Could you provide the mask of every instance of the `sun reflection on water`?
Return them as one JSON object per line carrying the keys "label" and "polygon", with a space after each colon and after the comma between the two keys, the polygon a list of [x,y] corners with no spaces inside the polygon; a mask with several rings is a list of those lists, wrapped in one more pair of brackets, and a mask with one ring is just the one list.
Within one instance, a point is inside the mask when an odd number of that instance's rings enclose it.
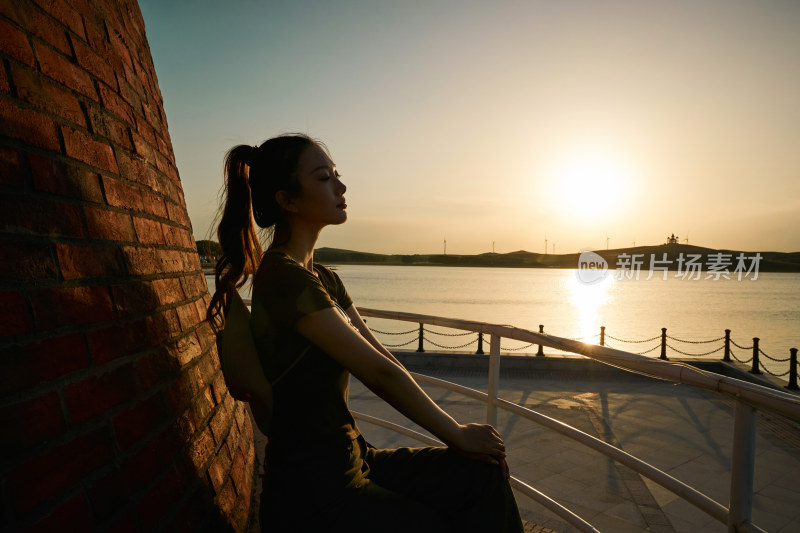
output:
{"label": "sun reflection on water", "polygon": [[569,296],[569,302],[578,310],[579,324],[579,335],[583,342],[595,344],[600,341],[596,338],[599,331],[599,310],[607,303],[609,296],[609,289],[614,281],[611,275],[601,281],[591,284],[582,283],[575,275],[570,275],[567,281],[567,285]]}

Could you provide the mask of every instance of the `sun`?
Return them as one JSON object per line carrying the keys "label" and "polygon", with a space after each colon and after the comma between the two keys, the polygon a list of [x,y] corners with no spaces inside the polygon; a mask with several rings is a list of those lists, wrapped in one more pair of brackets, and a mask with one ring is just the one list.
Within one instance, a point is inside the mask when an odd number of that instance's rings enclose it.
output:
{"label": "sun", "polygon": [[552,192],[551,205],[558,207],[564,214],[583,219],[595,219],[606,216],[623,206],[628,194],[630,178],[629,171],[624,162],[608,153],[596,151],[585,151],[567,155],[554,164],[548,176]]}

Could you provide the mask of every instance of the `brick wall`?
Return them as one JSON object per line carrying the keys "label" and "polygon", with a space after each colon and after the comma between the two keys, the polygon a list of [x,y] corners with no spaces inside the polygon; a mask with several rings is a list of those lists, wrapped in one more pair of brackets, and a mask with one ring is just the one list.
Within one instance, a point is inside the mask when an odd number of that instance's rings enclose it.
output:
{"label": "brick wall", "polygon": [[160,93],[139,9],[134,0],[0,1],[0,333],[0,422],[4,434],[0,442],[0,529],[33,531],[102,530],[124,531],[245,530],[250,512],[255,457],[250,420],[242,404],[231,399],[222,379],[212,333],[203,319],[208,297],[175,164]]}

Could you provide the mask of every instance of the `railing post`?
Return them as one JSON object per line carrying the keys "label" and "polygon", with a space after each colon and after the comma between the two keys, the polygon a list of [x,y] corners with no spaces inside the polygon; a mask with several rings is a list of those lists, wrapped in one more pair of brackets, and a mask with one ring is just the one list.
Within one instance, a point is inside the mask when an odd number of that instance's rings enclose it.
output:
{"label": "railing post", "polygon": [[753,338],[753,355],[752,368],[750,372],[754,374],[760,374],[762,373],[759,368],[759,340],[761,339],[757,338]]}
{"label": "railing post", "polygon": [[724,351],[723,362],[731,362],[730,353],[730,336],[731,330],[726,328],[725,332]]}
{"label": "railing post", "polygon": [[478,346],[476,352],[476,354],[482,355],[484,354],[483,347],[483,333],[479,331],[478,336]]}
{"label": "railing post", "polygon": [[797,356],[798,348],[790,348],[790,365],[789,382],[786,388],[790,390],[799,390],[797,382]]}
{"label": "railing post", "polygon": [[605,344],[605,326],[601,326],[600,329],[600,346],[604,346]]}
{"label": "railing post", "polygon": [[731,471],[730,504],[728,526],[729,533],[735,533],[738,526],[750,522],[752,505],[756,418],[756,411],[753,407],[737,400],[735,408],[735,419]]}
{"label": "railing post", "polygon": [[660,359],[665,360],[667,359],[666,353],[667,343],[667,336],[666,334],[667,328],[662,328],[661,345],[661,350]]}
{"label": "railing post", "polygon": [[[543,351],[543,345],[539,343],[538,350],[535,356],[543,356],[545,355]],[[540,324],[539,327],[539,333],[544,333],[544,326]]]}
{"label": "railing post", "polygon": [[418,349],[415,351],[420,352],[424,352],[423,341],[423,323],[419,323],[418,345]]}
{"label": "railing post", "polygon": [[498,393],[500,366],[500,336],[492,334],[490,338],[489,376],[487,406],[487,424],[497,427],[497,414],[496,401]]}

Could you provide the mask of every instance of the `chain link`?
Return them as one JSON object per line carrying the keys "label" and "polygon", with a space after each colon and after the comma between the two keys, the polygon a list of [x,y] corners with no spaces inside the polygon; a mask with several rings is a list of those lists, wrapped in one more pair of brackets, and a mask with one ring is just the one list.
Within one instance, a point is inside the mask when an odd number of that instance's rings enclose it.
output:
{"label": "chain link", "polygon": [[536,343],[530,343],[530,344],[516,348],[513,348],[505,347],[501,345],[501,350],[510,351],[518,351],[527,348],[534,345]]}
{"label": "chain link", "polygon": [[440,332],[435,331],[425,328],[424,327],[424,331],[430,333],[437,335],[450,337],[467,336],[465,335],[475,334],[475,332],[469,331],[462,333],[455,334],[451,334]]}
{"label": "chain link", "polygon": [[627,343],[643,343],[650,342],[654,340],[662,338],[661,337],[661,335],[656,336],[649,339],[639,340],[626,340],[614,337],[606,333],[604,338],[609,338],[616,341]]}
{"label": "chain link", "polygon": [[472,344],[477,343],[478,339],[477,338],[469,342],[459,346],[448,346],[437,344],[436,342],[432,341],[426,337],[423,336],[423,340],[428,342],[433,345],[439,348],[448,349],[458,349],[463,348]]}
{"label": "chain link", "polygon": [[694,341],[684,340],[673,337],[669,335],[667,335],[667,339],[668,338],[675,341],[683,343],[696,344],[702,344],[716,342],[720,341],[725,339],[725,336],[724,336],[714,339],[702,341]]}
{"label": "chain link", "polygon": [[658,344],[656,345],[650,349],[642,352],[636,352],[637,355],[644,355],[653,351],[659,348],[662,345]]}
{"label": "chain link", "polygon": [[744,350],[752,350],[753,346],[748,347],[744,347],[739,345],[732,339],[731,338],[730,342],[737,347]]}
{"label": "chain link", "polygon": [[698,357],[709,355],[720,351],[724,349],[724,345],[718,348],[708,352],[699,354],[695,353],[689,353],[679,350],[668,344],[667,343],[667,347],[674,351],[683,355],[689,356]]}
{"label": "chain link", "polygon": [[790,370],[788,370],[785,372],[781,374],[776,374],[767,369],[764,365],[760,365],[763,370],[768,374],[769,374],[775,377],[783,377],[789,374]]}
{"label": "chain link", "polygon": [[371,331],[375,333],[383,334],[388,335],[402,335],[419,332],[417,328],[408,331],[402,332],[387,332],[379,330],[372,328],[370,328]]}
{"label": "chain link", "polygon": [[382,343],[384,347],[391,348],[396,348],[406,346],[415,342],[417,342],[418,339],[415,338],[405,343],[399,344],[388,344]]}
{"label": "chain link", "polygon": [[782,359],[780,359],[774,358],[768,355],[759,348],[759,350],[760,354],[764,356],[768,359],[775,362],[786,362],[791,361],[789,357]]}
{"label": "chain link", "polygon": [[729,352],[732,357],[738,362],[743,364],[747,364],[751,362],[752,361],[752,357],[751,357],[747,360],[742,360],[737,357],[733,351],[729,349]]}

